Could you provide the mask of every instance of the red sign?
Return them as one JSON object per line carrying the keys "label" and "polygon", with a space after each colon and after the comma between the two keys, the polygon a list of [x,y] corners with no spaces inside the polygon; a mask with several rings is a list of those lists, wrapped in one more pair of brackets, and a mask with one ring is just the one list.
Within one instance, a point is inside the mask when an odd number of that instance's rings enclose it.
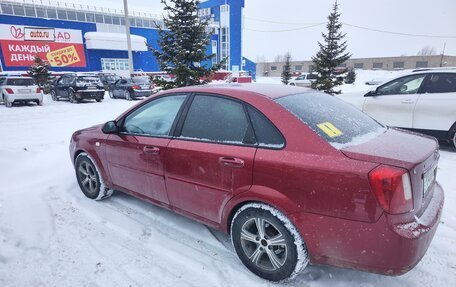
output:
{"label": "red sign", "polygon": [[86,62],[81,30],[64,29],[43,27],[28,27],[17,25],[0,24],[0,42],[5,67],[27,67],[33,64],[34,57],[38,56],[49,62],[52,67],[86,67]]}

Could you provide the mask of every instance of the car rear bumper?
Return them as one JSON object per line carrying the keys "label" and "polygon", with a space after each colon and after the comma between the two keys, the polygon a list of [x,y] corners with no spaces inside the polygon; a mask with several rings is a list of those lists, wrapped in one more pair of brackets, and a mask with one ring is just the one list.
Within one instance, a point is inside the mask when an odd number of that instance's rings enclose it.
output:
{"label": "car rear bumper", "polygon": [[105,91],[103,90],[80,90],[75,92],[75,96],[79,99],[103,99],[104,97]]}
{"label": "car rear bumper", "polygon": [[36,101],[34,100],[42,101],[43,99],[43,95],[40,93],[21,94],[14,93],[16,94],[8,94],[8,99],[10,102],[19,101]]}
{"label": "car rear bumper", "polygon": [[400,275],[407,272],[417,265],[426,252],[438,227],[444,202],[444,193],[440,185],[436,183],[430,200],[424,212],[412,222],[397,223],[397,216],[393,221],[390,215],[383,214],[376,223],[360,222],[311,214],[302,212],[290,215],[303,236],[310,254],[312,263],[317,264],[327,264],[345,268],[350,268],[388,275]]}
{"label": "car rear bumper", "polygon": [[148,97],[152,94],[152,90],[133,90],[132,96],[135,97]]}

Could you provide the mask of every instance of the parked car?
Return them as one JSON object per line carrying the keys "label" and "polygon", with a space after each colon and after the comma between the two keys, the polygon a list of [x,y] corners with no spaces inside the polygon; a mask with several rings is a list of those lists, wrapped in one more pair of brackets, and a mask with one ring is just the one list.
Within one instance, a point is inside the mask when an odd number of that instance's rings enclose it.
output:
{"label": "parked car", "polygon": [[294,86],[306,87],[310,87],[315,80],[317,79],[317,75],[316,74],[308,73],[304,73],[294,79],[290,80],[289,85]]}
{"label": "parked car", "polygon": [[115,74],[103,73],[99,73],[98,76],[103,85],[105,90],[109,90],[109,89],[115,82],[121,78],[121,77]]}
{"label": "parked car", "polygon": [[17,76],[5,76],[0,78],[0,92],[1,98],[4,103],[6,107],[12,107],[14,103],[21,103],[34,102],[40,106],[43,104],[43,96],[40,89],[38,85],[36,85],[33,79],[29,77]]}
{"label": "parked car", "polygon": [[431,135],[437,137],[438,139],[451,142],[456,148],[456,70],[438,70],[434,69],[414,72],[391,80],[368,92],[340,95],[340,98],[352,104],[356,107],[380,122],[389,126],[404,128]]}
{"label": "parked car", "polygon": [[154,85],[150,81],[149,77],[135,77],[131,78],[122,78],[118,80],[110,87],[109,92],[109,96],[112,98],[124,98],[128,100],[136,99],[145,97],[149,97],[153,93]]}
{"label": "parked car", "polygon": [[121,191],[189,217],[230,234],[236,251],[243,264],[256,275],[269,280],[278,281],[291,278],[301,271],[308,263],[333,265],[392,275],[402,274],[413,268],[424,255],[438,226],[444,200],[443,190],[435,179],[439,156],[438,143],[434,138],[405,131],[385,127],[350,105],[332,96],[311,90],[288,86],[239,84],[235,85],[211,85],[167,90],[140,102],[113,121],[75,132],[70,142],[70,152],[78,183],[85,196],[92,199],[102,199],[110,196],[113,190]]}
{"label": "parked car", "polygon": [[51,76],[45,84],[43,89],[43,93],[46,94],[51,94],[52,89],[55,85],[56,83],[60,78],[60,76]]}
{"label": "parked car", "polygon": [[104,98],[104,90],[103,85],[97,77],[90,76],[77,74],[64,74],[52,87],[51,92],[51,96],[54,101],[57,101],[61,99],[68,99],[72,103],[78,103],[84,100],[90,100],[94,99],[98,102],[101,102]]}

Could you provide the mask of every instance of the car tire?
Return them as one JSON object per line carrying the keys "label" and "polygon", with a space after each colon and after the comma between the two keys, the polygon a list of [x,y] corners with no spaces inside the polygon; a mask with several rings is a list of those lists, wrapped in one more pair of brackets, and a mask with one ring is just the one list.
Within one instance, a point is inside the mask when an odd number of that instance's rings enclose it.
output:
{"label": "car tire", "polygon": [[53,101],[59,101],[59,98],[57,96],[55,91],[53,89],[51,92],[51,97]]}
{"label": "car tire", "polygon": [[75,163],[75,167],[76,177],[80,188],[86,197],[96,200],[101,200],[112,196],[113,190],[108,189],[105,185],[96,166],[90,156],[85,153],[80,153],[76,159]]}
{"label": "car tire", "polygon": [[108,90],[110,91],[108,93],[110,98],[113,99],[115,98],[113,94],[112,90]]}
{"label": "car tire", "polygon": [[81,101],[76,98],[73,90],[69,90],[68,93],[69,101],[72,103],[78,103]]}
{"label": "car tire", "polygon": [[268,205],[257,203],[250,203],[241,207],[234,216],[231,225],[231,236],[232,242],[238,256],[244,265],[252,272],[261,278],[275,282],[291,280],[303,269],[308,265],[309,257],[303,239],[297,230],[285,215],[276,209]]}
{"label": "car tire", "polygon": [[13,106],[13,102],[8,101],[8,99],[5,99],[5,106],[9,108],[11,108]]}
{"label": "car tire", "polygon": [[127,90],[125,92],[125,96],[126,100],[131,101],[132,99],[130,92]]}
{"label": "car tire", "polygon": [[456,149],[456,127],[455,127],[452,133],[452,135],[451,140],[454,148]]}
{"label": "car tire", "polygon": [[36,101],[36,102],[38,106],[42,106],[43,104],[43,102],[39,100]]}
{"label": "car tire", "polygon": [[103,99],[96,99],[96,102],[102,102]]}
{"label": "car tire", "polygon": [[292,86],[296,86],[296,84],[295,83],[291,83],[288,85]]}

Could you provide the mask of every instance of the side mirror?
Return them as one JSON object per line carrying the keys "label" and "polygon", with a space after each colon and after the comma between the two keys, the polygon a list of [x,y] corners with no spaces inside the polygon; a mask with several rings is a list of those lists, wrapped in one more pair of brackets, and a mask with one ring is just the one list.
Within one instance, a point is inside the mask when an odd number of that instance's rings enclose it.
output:
{"label": "side mirror", "polygon": [[108,134],[114,134],[118,132],[119,130],[118,126],[117,125],[116,121],[110,121],[105,123],[102,129],[103,133]]}
{"label": "side mirror", "polygon": [[372,90],[374,91],[370,91],[363,96],[365,97],[373,97],[377,96],[376,90]]}

